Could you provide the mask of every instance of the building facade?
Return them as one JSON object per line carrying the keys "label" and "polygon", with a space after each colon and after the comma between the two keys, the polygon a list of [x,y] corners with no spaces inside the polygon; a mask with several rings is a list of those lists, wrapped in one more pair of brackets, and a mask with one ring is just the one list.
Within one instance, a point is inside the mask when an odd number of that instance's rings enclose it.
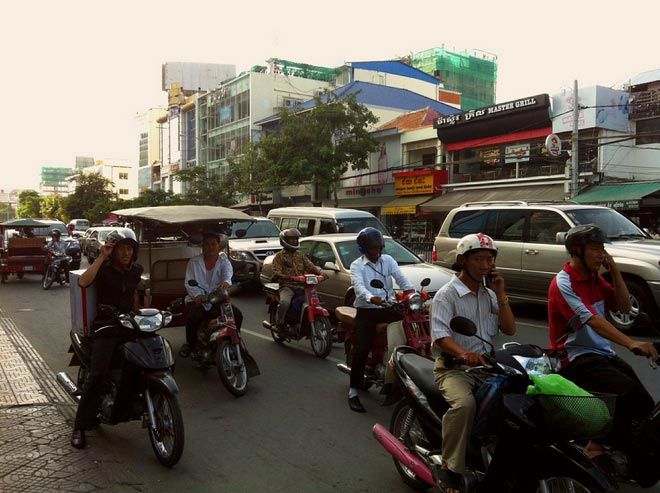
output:
{"label": "building facade", "polygon": [[69,192],[69,187],[67,178],[75,173],[74,168],[60,167],[41,167],[39,191],[41,195],[50,195],[67,196]]}

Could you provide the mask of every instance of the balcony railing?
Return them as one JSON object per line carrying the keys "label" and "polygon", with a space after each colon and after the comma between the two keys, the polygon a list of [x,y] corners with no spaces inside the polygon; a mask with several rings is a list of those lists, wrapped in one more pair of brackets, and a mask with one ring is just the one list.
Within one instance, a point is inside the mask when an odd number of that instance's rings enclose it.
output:
{"label": "balcony railing", "polygon": [[660,89],[654,89],[652,90],[636,92],[631,93],[629,98],[630,106],[629,118],[634,120],[637,119],[660,116]]}

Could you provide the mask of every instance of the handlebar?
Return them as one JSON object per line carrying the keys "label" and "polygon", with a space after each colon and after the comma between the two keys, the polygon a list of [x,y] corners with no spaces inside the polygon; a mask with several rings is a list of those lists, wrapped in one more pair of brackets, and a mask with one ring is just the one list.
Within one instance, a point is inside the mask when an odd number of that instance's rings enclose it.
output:
{"label": "handlebar", "polygon": [[[659,364],[660,366],[660,341],[652,343],[656,351],[659,355],[655,360],[651,359],[650,362],[651,366],[655,369]],[[637,356],[644,356],[641,351],[637,348],[635,348],[631,351]]]}

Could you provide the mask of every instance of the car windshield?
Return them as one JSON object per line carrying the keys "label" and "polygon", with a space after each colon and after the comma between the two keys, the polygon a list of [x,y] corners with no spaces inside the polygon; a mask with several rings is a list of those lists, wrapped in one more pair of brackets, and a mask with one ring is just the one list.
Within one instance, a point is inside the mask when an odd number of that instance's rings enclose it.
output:
{"label": "car windshield", "polygon": [[361,230],[367,227],[373,227],[385,234],[389,234],[384,225],[375,217],[364,217],[362,218],[338,218],[336,221],[339,229],[338,233],[357,233]]}
{"label": "car windshield", "polygon": [[66,227],[62,222],[58,224],[52,224],[46,227],[33,228],[33,233],[38,237],[51,237],[51,231],[54,229],[58,229],[63,237],[69,236],[69,233]]}
{"label": "car windshield", "polygon": [[641,231],[633,222],[614,210],[610,209],[578,209],[566,211],[567,215],[574,221],[576,225],[585,224],[595,224],[601,228],[610,240],[638,238],[647,238],[648,236]]}
{"label": "car windshield", "polygon": [[104,231],[100,231],[99,234],[99,240],[104,241],[105,241],[107,237],[113,230],[108,230]]}
{"label": "car windshield", "polygon": [[229,239],[237,239],[235,232],[241,229],[246,230],[246,235],[242,238],[261,238],[268,237],[277,238],[280,232],[276,225],[272,221],[268,220],[269,221],[258,221],[254,222],[246,221],[233,223],[231,228],[232,232]]}
{"label": "car windshield", "polygon": [[[390,255],[400,266],[405,265],[418,264],[423,262],[418,257],[402,245],[390,238],[385,238],[385,247],[383,253]],[[342,263],[346,269],[350,268],[350,264],[361,255],[355,240],[351,240],[336,243],[336,247]]]}

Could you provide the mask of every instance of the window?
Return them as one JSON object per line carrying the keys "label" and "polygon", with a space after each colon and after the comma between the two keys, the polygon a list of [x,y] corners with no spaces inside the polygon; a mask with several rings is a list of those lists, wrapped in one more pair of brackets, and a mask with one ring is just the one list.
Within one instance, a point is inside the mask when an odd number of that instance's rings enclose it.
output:
{"label": "window", "polygon": [[127,180],[128,178],[128,173],[126,172],[120,172],[119,175],[119,179],[122,180]]}
{"label": "window", "polygon": [[639,145],[660,143],[660,118],[651,118],[653,119],[639,120],[636,123],[636,144]]}
{"label": "window", "polygon": [[454,217],[448,231],[450,238],[461,238],[469,234],[480,232],[486,233],[486,219],[489,211],[479,210],[466,210],[457,212]]}
{"label": "window", "polygon": [[[494,240],[518,242],[522,240],[525,221],[527,214],[527,210],[500,210],[491,214],[494,221],[494,226],[492,236]],[[490,223],[491,218],[489,218]]]}
{"label": "window", "polygon": [[303,253],[309,257],[310,253],[316,242],[312,241],[305,241],[307,242],[302,242],[301,241],[299,250]]}
{"label": "window", "polygon": [[550,211],[533,211],[530,217],[530,226],[529,241],[533,243],[541,243],[552,244],[556,243],[556,234],[560,232],[567,232],[570,227],[560,215]]}
{"label": "window", "polygon": [[321,220],[319,233],[322,234],[330,234],[335,233],[337,232],[336,227],[333,221],[327,220]]}
{"label": "window", "polygon": [[296,218],[282,218],[281,226],[281,230],[289,229],[290,228],[296,228],[297,226],[298,219]]}
{"label": "window", "polygon": [[312,252],[310,256],[310,260],[316,265],[320,267],[324,266],[326,262],[335,262],[335,256],[333,252],[332,248],[328,243],[322,242],[317,242],[317,246]]}
{"label": "window", "polygon": [[128,195],[129,191],[128,189],[119,189],[119,195]]}
{"label": "window", "polygon": [[314,234],[315,223],[315,219],[301,219],[298,224],[298,228],[300,231],[302,236],[310,236]]}

